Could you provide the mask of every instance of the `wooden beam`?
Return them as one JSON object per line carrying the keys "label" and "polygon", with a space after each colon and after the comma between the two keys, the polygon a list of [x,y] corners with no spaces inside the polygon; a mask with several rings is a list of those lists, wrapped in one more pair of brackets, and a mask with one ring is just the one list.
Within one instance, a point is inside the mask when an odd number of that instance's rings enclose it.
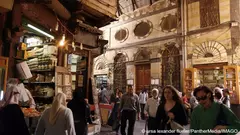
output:
{"label": "wooden beam", "polygon": [[153,4],[152,0],[149,0],[151,6]]}
{"label": "wooden beam", "polygon": [[136,8],[140,8],[139,7],[136,2],[136,0],[133,0],[134,4],[136,7]]}
{"label": "wooden beam", "polygon": [[43,5],[39,4],[25,4],[23,5],[23,4],[21,5],[22,9],[23,15],[32,21],[37,23],[38,24],[42,26],[48,30],[53,29],[51,30],[55,30],[55,27],[57,23],[57,19],[53,12],[49,9]]}
{"label": "wooden beam", "polygon": [[120,7],[120,5],[119,0],[117,0],[117,11],[119,16],[121,16],[123,13]]}
{"label": "wooden beam", "polygon": [[132,1],[132,5],[133,11],[135,10],[134,1],[135,0],[130,0]]}

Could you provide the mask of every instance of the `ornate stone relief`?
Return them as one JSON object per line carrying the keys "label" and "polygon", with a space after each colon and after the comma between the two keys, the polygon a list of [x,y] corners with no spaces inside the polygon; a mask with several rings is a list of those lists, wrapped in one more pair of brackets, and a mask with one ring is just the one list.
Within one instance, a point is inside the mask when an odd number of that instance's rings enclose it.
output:
{"label": "ornate stone relief", "polygon": [[151,33],[153,29],[153,26],[152,22],[151,22],[148,20],[143,20],[141,21],[136,24],[133,32],[136,37],[140,39],[148,37]]}
{"label": "ornate stone relief", "polygon": [[94,70],[102,70],[107,68],[108,67],[107,64],[108,64],[107,61],[104,56],[99,56],[94,62]]}
{"label": "ornate stone relief", "polygon": [[134,59],[135,61],[150,60],[150,56],[151,52],[146,48],[139,48],[136,54],[134,54]]}
{"label": "ornate stone relief", "polygon": [[227,54],[226,50],[223,45],[215,41],[208,41],[196,46],[193,50],[193,54],[192,58],[193,64],[216,63],[223,62],[227,62]]}

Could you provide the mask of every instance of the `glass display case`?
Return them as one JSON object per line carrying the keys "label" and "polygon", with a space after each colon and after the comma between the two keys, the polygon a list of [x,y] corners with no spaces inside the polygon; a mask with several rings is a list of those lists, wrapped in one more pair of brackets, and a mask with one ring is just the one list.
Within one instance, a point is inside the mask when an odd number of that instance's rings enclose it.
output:
{"label": "glass display case", "polygon": [[184,92],[186,93],[187,97],[190,97],[191,95],[191,93],[194,89],[196,87],[200,84],[200,82],[198,74],[198,70],[195,68],[188,68],[184,69],[184,81],[183,79],[184,86],[183,84],[184,88]]}
{"label": "glass display case", "polygon": [[240,67],[238,66],[232,65],[234,66],[224,66],[224,84],[225,88],[228,88],[230,92],[230,100],[231,104],[240,104],[239,96],[240,76]]}
{"label": "glass display case", "polygon": [[56,79],[57,82],[55,86],[55,94],[59,93],[57,92],[62,92],[66,94],[67,100],[71,100],[72,98],[72,76],[70,71],[68,71],[68,69],[64,67],[62,67],[56,66],[55,73],[55,77],[56,75],[57,81]]}
{"label": "glass display case", "polygon": [[0,102],[3,98],[4,92],[6,89],[7,76],[8,72],[8,58],[6,57],[0,57]]}
{"label": "glass display case", "polygon": [[224,80],[223,69],[221,68],[212,68],[210,69],[203,69],[199,70],[199,78],[202,86],[203,85],[204,85],[210,88],[211,89],[212,89],[218,84],[224,84]]}
{"label": "glass display case", "polygon": [[96,86],[97,88],[101,88],[102,85],[104,87],[107,88],[107,82],[108,78],[107,75],[97,75],[96,77],[95,75]]}

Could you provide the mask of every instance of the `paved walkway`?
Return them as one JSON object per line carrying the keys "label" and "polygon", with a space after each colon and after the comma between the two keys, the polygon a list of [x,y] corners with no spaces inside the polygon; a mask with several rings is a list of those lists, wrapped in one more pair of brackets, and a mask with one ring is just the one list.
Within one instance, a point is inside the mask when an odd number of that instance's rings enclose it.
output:
{"label": "paved walkway", "polygon": [[[136,121],[134,131],[134,135],[144,135],[143,131],[145,128],[145,121],[143,120],[138,120],[140,121]],[[102,126],[101,130],[100,135],[116,135],[116,133],[111,130],[113,129],[109,126]],[[188,124],[185,128],[185,129],[189,129],[189,125]],[[187,134],[180,134],[183,135],[189,135]],[[120,134],[120,131],[119,132]]]}

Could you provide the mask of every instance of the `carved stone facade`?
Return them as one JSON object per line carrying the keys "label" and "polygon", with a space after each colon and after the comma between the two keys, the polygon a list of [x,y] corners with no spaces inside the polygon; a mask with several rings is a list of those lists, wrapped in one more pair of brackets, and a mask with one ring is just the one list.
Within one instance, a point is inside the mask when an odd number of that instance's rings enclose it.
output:
{"label": "carved stone facade", "polygon": [[[109,40],[108,49],[104,55],[109,63],[114,63],[114,59],[119,52],[126,56],[126,79],[132,79],[136,82],[136,65],[140,63],[150,63],[151,67],[151,78],[159,78],[161,85],[171,84],[180,90],[182,90],[183,64],[183,55],[187,54],[187,67],[189,68],[203,64],[226,63],[229,65],[234,64],[240,64],[239,45],[239,24],[233,24],[234,21],[238,22],[240,21],[239,17],[232,15],[234,11],[239,11],[239,7],[235,5],[234,1],[228,0],[213,0],[211,4],[214,6],[214,9],[203,8],[203,3],[209,0],[187,0],[187,35],[185,40],[182,40],[181,34],[181,5],[180,7],[181,1],[178,2],[169,0],[160,0],[152,5],[144,7],[128,13],[119,17],[119,21],[114,22],[108,26],[101,28],[104,32],[104,39]],[[122,32],[121,40],[120,40],[114,36],[123,28],[129,32]],[[138,28],[140,23],[142,29],[147,28],[142,32],[140,28],[140,34],[135,32]],[[186,54],[184,51],[184,42],[186,45]],[[203,23],[203,18],[204,14],[206,19]]]}

